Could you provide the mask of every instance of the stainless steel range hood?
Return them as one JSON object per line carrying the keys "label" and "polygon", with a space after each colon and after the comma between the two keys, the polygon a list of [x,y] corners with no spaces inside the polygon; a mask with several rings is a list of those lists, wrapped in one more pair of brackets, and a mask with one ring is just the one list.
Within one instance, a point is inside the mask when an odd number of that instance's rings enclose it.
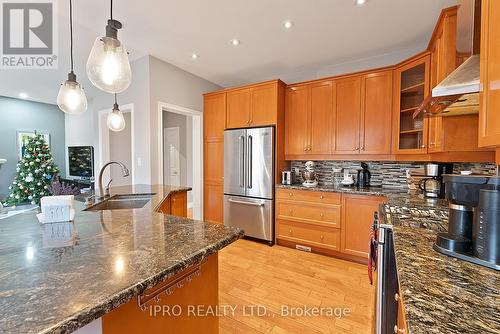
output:
{"label": "stainless steel range hood", "polygon": [[454,116],[466,114],[473,114],[479,112],[480,67],[480,55],[473,55],[457,68],[432,90],[432,99],[430,103],[431,107],[431,113],[436,114],[440,114],[443,116]]}
{"label": "stainless steel range hood", "polygon": [[480,67],[480,55],[474,55],[470,57],[450,74],[440,83],[436,87],[432,89],[432,97],[438,97],[469,94],[472,93],[479,93]]}
{"label": "stainless steel range hood", "polygon": [[468,58],[435,87],[432,90],[432,94],[425,99],[418,109],[413,115],[415,117],[422,113],[429,115],[446,116],[454,116],[468,114],[474,114],[479,112],[480,68],[480,55],[479,55],[481,0],[460,0],[457,15],[457,25],[456,44],[457,62],[460,63],[459,59]]}

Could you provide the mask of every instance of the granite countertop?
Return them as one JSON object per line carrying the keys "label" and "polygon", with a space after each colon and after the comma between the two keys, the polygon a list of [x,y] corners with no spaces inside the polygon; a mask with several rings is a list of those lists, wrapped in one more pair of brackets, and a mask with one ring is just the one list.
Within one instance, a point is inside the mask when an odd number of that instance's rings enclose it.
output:
{"label": "granite countertop", "polygon": [[[0,220],[0,333],[69,333],[100,317],[165,279],[225,247],[243,235],[243,230],[158,213],[154,211],[170,193],[190,190],[190,188],[163,186],[112,187],[111,193],[155,193],[151,201],[143,208],[95,212],[81,211],[84,207],[82,203],[76,202],[76,214],[74,223],[39,224],[34,211]],[[63,237],[54,235],[54,229],[65,232]]]}
{"label": "granite countertop", "polygon": [[393,232],[398,274],[409,334],[429,334],[433,333],[454,334],[500,333],[500,272],[484,267],[443,255],[433,250],[432,246],[436,237],[435,232],[429,230],[406,227],[394,226]]}
{"label": "granite countertop", "polygon": [[275,188],[282,189],[290,189],[314,191],[318,191],[335,192],[351,194],[382,196],[386,196],[388,200],[387,203],[393,206],[417,208],[427,208],[446,209],[448,205],[446,201],[442,199],[434,199],[426,198],[421,194],[419,192],[406,189],[396,189],[373,186],[365,188],[345,187],[336,188],[332,185],[320,185],[316,187],[305,187],[300,184],[287,185],[277,184]]}

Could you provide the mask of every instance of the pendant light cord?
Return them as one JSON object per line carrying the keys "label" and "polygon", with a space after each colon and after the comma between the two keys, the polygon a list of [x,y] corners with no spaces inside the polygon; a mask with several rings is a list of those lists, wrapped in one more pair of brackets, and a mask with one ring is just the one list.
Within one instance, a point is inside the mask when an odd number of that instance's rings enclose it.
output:
{"label": "pendant light cord", "polygon": [[70,14],[70,60],[71,72],[73,72],[73,66],[74,68],[73,62],[74,64],[73,55],[73,27],[72,8],[72,0],[69,0]]}
{"label": "pendant light cord", "polygon": [[110,17],[112,21],[113,19],[113,0],[110,0]]}

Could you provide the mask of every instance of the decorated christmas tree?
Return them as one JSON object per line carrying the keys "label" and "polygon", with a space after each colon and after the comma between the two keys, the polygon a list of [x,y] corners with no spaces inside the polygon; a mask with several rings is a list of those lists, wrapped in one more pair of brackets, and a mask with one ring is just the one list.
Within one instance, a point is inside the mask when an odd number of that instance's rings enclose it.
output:
{"label": "decorated christmas tree", "polygon": [[43,136],[39,134],[35,134],[35,136],[28,138],[23,155],[22,159],[18,162],[16,170],[16,175],[10,187],[11,193],[4,203],[11,206],[30,203],[39,205],[41,197],[51,195],[50,190],[50,186],[54,177],[58,176],[59,172],[58,167],[54,164],[50,149]]}

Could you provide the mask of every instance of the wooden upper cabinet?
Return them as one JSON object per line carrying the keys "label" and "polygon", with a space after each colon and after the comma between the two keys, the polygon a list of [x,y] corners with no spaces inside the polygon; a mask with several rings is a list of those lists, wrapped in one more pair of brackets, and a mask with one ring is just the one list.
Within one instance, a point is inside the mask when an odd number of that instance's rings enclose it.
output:
{"label": "wooden upper cabinet", "polygon": [[332,154],[332,147],[333,135],[335,127],[334,120],[334,112],[333,108],[334,98],[333,81],[327,81],[310,85],[310,99],[309,142],[307,154]]}
{"label": "wooden upper cabinet", "polygon": [[250,89],[251,106],[250,111],[250,118],[249,122],[250,126],[263,126],[276,124],[278,99],[277,95],[278,93],[277,84],[268,84],[260,86],[254,87]]}
{"label": "wooden upper cabinet", "polygon": [[374,212],[379,210],[379,205],[387,200],[385,197],[375,196],[367,196],[343,194],[342,215],[343,217],[341,227],[341,251],[344,253],[364,258],[368,257],[370,234],[370,228],[373,223]]}
{"label": "wooden upper cabinet", "polygon": [[428,118],[421,115],[413,119],[413,114],[426,97],[430,94],[430,56],[427,52],[402,64],[394,70],[394,90],[393,94],[394,98],[393,137],[393,153],[400,154],[426,154],[428,143]]}
{"label": "wooden upper cabinet", "polygon": [[393,84],[392,71],[384,71],[370,74],[363,76],[363,85],[364,89],[361,128],[361,141],[360,154],[391,154],[391,148],[392,100],[392,86]]}
{"label": "wooden upper cabinet", "polygon": [[227,100],[226,123],[226,128],[235,128],[246,127],[249,125],[250,115],[250,97],[251,95],[249,87],[244,89],[241,89],[227,92]]}
{"label": "wooden upper cabinet", "polygon": [[305,154],[309,142],[308,140],[309,100],[309,88],[306,86],[299,86],[295,87],[290,87],[286,89],[285,114],[285,155],[300,155]]}
{"label": "wooden upper cabinet", "polygon": [[360,135],[361,107],[361,90],[362,82],[361,77],[355,77],[336,80],[336,98],[335,145],[335,153],[352,154],[358,154],[360,146]]}
{"label": "wooden upper cabinet", "polygon": [[286,99],[286,112],[285,116],[286,132],[286,138],[285,155],[323,155],[332,153],[334,126],[334,83],[329,80],[305,85],[294,86],[287,88]]}
{"label": "wooden upper cabinet", "polygon": [[500,1],[496,0],[482,0],[481,33],[480,73],[481,90],[480,95],[479,132],[479,146],[483,147],[494,146],[500,146]]}
{"label": "wooden upper cabinet", "polygon": [[278,87],[279,81],[269,83],[259,84],[254,86],[227,91],[226,128],[238,128],[276,125],[278,105]]}
{"label": "wooden upper cabinet", "polygon": [[219,137],[223,137],[225,121],[226,103],[226,93],[218,93],[204,96],[204,137],[207,138]]}

